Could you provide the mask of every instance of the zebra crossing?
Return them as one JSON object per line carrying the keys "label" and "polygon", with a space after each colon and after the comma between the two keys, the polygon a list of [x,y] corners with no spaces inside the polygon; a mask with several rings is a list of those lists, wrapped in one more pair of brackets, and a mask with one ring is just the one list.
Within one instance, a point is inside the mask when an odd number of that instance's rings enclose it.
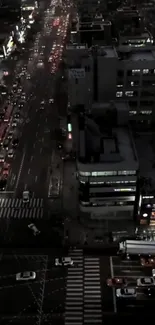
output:
{"label": "zebra crossing", "polygon": [[101,295],[100,272],[100,259],[96,257],[83,257],[83,249],[74,249],[69,251],[69,256],[73,259],[74,267],[68,269],[66,288],[65,316],[65,325],[90,325],[94,324],[98,325],[102,324],[102,302]]}
{"label": "zebra crossing", "polygon": [[1,198],[0,201],[0,218],[5,219],[13,218],[16,219],[39,219],[43,218],[44,206],[44,202],[42,198],[31,198],[28,203],[25,204],[21,198]]}
{"label": "zebra crossing", "polygon": [[83,324],[83,250],[81,249],[74,249],[69,251],[69,255],[73,260],[74,264],[74,268],[68,268],[67,282],[66,285],[66,294],[65,315],[65,325],[79,325]]}
{"label": "zebra crossing", "polygon": [[95,257],[85,257],[84,262],[84,320],[83,324],[86,325],[98,324],[96,325],[102,324],[102,313],[101,294],[100,273],[100,262],[99,258]]}

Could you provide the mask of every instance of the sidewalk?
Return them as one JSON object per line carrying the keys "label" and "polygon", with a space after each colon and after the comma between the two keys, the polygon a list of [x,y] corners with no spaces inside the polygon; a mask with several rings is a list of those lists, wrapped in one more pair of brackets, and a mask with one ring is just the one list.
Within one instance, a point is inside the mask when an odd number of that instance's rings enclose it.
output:
{"label": "sidewalk", "polygon": [[63,208],[66,214],[67,216],[67,214],[73,218],[71,219],[76,219],[78,215],[78,199],[77,186],[78,186],[76,178],[76,167],[74,162],[65,162],[63,168],[63,194],[62,192],[63,198]]}

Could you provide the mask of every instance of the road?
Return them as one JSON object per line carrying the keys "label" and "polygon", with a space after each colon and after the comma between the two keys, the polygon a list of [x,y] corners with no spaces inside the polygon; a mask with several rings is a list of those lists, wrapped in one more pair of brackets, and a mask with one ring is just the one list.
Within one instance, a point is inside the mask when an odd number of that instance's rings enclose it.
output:
{"label": "road", "polygon": [[[60,8],[60,17],[59,24],[53,25],[53,21],[57,18],[49,10],[43,19],[41,32],[37,34],[37,38],[32,47],[30,44],[30,51],[26,50],[21,60],[12,72],[16,77],[22,69],[22,64],[30,76],[30,81],[22,77],[21,82],[23,91],[26,95],[26,102],[21,112],[21,122],[19,126],[20,136],[19,145],[14,155],[11,167],[11,172],[7,184],[6,192],[2,193],[0,199],[1,209],[0,213],[1,223],[1,240],[3,240],[3,234],[6,233],[5,240],[9,238],[9,243],[14,240],[16,244],[21,244],[25,241],[25,247],[37,242],[36,238],[30,239],[29,230],[27,229],[28,223],[42,219],[42,224],[38,226],[43,230],[41,235],[40,246],[43,246],[46,239],[45,220],[50,218],[48,197],[48,193],[50,174],[56,177],[60,174],[60,183],[63,177],[63,173],[62,162],[58,148],[58,139],[55,130],[59,128],[59,114],[65,115],[66,102],[66,98],[61,90],[61,83],[63,88],[63,81],[59,67],[64,39],[64,31],[66,27],[66,21],[67,13],[63,14]],[[54,55],[56,55],[57,68],[51,74],[53,64],[48,61],[54,42],[55,44]],[[22,194],[24,190],[30,191],[30,200],[28,204],[24,206],[22,202]],[[58,245],[60,245],[59,234],[52,236],[53,242],[56,235]],[[44,103],[44,109],[40,109],[42,100]],[[34,53],[37,43],[38,53]],[[61,200],[56,202],[60,206]],[[22,237],[22,228],[25,234]],[[63,30],[58,34],[58,29]],[[45,242],[48,246],[49,241]],[[21,230],[20,234],[17,229]],[[20,224],[18,222],[19,218]]]}

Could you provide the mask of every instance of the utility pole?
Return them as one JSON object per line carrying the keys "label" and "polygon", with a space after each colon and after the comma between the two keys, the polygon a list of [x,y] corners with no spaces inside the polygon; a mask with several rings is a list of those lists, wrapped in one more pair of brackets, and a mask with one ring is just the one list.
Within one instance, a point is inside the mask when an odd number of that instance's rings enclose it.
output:
{"label": "utility pole", "polygon": [[41,325],[43,314],[43,307],[44,297],[45,287],[46,273],[48,262],[48,256],[45,256],[43,263],[44,263],[42,271],[40,277],[41,278],[40,281],[40,297],[38,299],[38,303],[37,318],[36,325]]}

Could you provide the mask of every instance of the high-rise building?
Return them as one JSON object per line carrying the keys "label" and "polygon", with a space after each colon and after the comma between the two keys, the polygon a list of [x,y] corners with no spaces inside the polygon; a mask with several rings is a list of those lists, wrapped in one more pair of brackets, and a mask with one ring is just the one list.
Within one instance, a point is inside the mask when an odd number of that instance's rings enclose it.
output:
{"label": "high-rise building", "polygon": [[149,124],[155,119],[155,48],[152,44],[152,39],[150,34],[146,32],[140,38],[136,37],[130,39],[126,39],[128,46],[124,45],[117,47],[94,47],[90,49],[87,46],[75,44],[70,45],[66,47],[65,59],[68,69],[68,94],[71,107],[72,106],[84,105],[86,109],[90,109],[92,103],[96,102],[101,103],[110,100],[124,101],[128,102],[129,108],[129,119],[134,123],[141,121],[143,121]]}

